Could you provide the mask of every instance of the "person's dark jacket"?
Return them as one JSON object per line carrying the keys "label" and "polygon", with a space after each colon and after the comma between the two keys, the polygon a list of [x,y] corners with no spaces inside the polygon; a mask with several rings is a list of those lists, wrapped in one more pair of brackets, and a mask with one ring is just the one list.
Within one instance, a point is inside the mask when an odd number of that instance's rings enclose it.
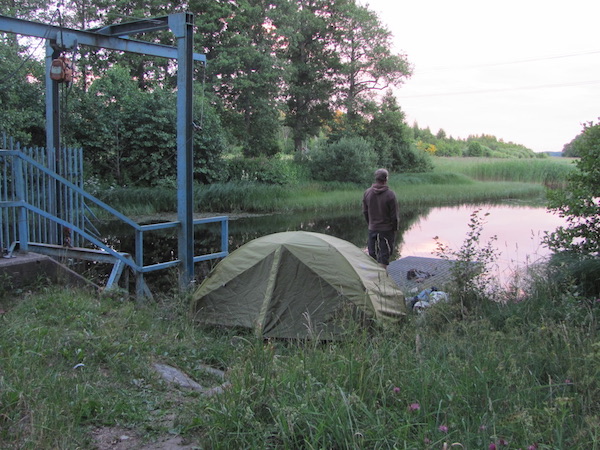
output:
{"label": "person's dark jacket", "polygon": [[399,219],[398,212],[398,206],[395,193],[385,184],[379,183],[375,183],[365,191],[363,198],[363,213],[368,225],[369,231],[397,231]]}

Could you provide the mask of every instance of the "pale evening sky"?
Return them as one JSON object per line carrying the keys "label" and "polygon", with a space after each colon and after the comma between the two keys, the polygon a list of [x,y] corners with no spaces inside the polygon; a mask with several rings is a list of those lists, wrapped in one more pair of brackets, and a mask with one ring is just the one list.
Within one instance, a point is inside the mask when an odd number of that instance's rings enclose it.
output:
{"label": "pale evening sky", "polygon": [[535,151],[559,151],[581,131],[583,122],[597,121],[600,116],[600,41],[599,37],[600,0],[506,0],[502,1],[462,0],[363,0],[363,4],[375,11],[394,36],[394,52],[405,53],[415,72],[395,94],[410,126],[416,121],[420,128],[429,127],[434,134],[441,128],[450,136],[463,139],[472,134],[488,134],[523,145]]}

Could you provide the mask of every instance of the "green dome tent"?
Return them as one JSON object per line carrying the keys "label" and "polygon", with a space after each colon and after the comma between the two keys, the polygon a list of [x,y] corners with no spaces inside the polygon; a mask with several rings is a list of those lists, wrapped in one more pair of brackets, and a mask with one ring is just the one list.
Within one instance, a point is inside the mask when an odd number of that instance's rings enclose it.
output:
{"label": "green dome tent", "polygon": [[269,337],[300,338],[309,336],[330,339],[341,332],[340,321],[349,312],[384,322],[397,321],[405,314],[404,295],[382,267],[355,245],[335,237],[323,234],[299,231],[272,234],[251,241],[239,248],[221,261],[198,288],[192,298],[192,312],[196,321],[201,324],[253,328],[260,335]]}

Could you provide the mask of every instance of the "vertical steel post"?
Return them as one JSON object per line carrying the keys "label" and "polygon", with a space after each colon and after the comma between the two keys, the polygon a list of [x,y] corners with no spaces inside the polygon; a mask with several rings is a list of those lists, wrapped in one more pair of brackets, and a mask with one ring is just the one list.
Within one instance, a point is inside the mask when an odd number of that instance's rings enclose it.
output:
{"label": "vertical steel post", "polygon": [[[59,94],[58,83],[50,78],[50,72],[52,61],[60,56],[60,52],[54,49],[51,45],[51,41],[47,39],[46,44],[46,135],[47,160],[48,167],[52,172],[57,173],[57,168],[58,153],[60,146],[60,125],[59,102]],[[56,183],[53,179],[48,178],[47,204],[49,213],[58,216],[58,211],[57,188]],[[58,244],[58,234],[57,224],[53,221],[50,222],[50,244]]]}
{"label": "vertical steel post", "polygon": [[193,197],[193,146],[192,125],[193,85],[192,87],[193,65],[193,13],[180,13],[168,16],[169,26],[177,39],[178,58],[177,99],[177,163],[178,185],[177,189],[178,205],[178,219],[180,223],[178,238],[178,257],[181,262],[180,269],[180,286],[183,290],[188,288],[194,277]]}
{"label": "vertical steel post", "polygon": [[[14,164],[15,188],[17,200],[23,203],[23,205],[27,202],[25,179],[25,175],[23,169],[22,159],[18,156],[13,157]],[[18,207],[18,225],[19,245],[20,251],[27,252],[29,240],[28,221],[27,209],[24,206]]]}

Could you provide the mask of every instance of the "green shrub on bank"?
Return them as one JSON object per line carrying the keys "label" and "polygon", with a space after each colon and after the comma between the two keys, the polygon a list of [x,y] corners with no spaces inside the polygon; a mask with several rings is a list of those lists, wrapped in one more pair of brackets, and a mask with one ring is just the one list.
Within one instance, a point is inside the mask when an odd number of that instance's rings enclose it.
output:
{"label": "green shrub on bank", "polygon": [[337,142],[326,144],[311,149],[308,155],[308,162],[313,180],[325,181],[352,182],[359,184],[363,184],[372,181],[374,171],[377,165],[378,157],[372,147],[365,139],[356,137],[343,137]]}
{"label": "green shrub on bank", "polygon": [[270,158],[264,157],[249,158],[241,157],[237,157],[226,160],[227,164],[227,181],[253,181],[262,183],[284,185],[297,183],[308,178],[306,168],[302,165],[294,163],[293,158],[286,158],[281,155]]}

